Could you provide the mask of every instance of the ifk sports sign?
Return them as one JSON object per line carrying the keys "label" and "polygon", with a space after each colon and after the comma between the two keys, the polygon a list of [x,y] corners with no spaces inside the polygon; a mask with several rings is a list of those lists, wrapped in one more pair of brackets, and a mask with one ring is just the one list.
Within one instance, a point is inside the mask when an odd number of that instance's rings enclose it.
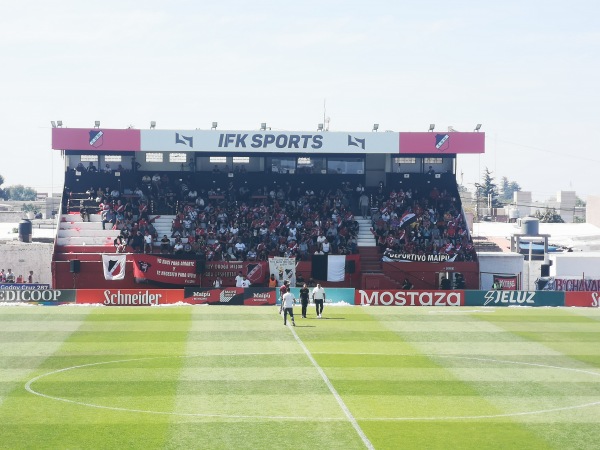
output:
{"label": "ifk sports sign", "polygon": [[452,291],[411,291],[389,290],[355,290],[355,305],[368,306],[464,306],[464,291],[460,290]]}

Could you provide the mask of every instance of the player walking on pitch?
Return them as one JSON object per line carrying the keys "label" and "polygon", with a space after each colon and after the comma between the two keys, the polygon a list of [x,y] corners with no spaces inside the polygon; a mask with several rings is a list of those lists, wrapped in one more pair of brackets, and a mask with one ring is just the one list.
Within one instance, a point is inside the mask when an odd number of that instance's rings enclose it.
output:
{"label": "player walking on pitch", "polygon": [[295,326],[295,323],[293,309],[295,299],[293,295],[289,290],[283,296],[282,301],[282,305],[284,313],[284,326],[287,322],[287,316],[289,313],[292,323],[292,325]]}
{"label": "player walking on pitch", "polygon": [[316,307],[317,318],[321,318],[325,300],[326,296],[325,291],[320,284],[316,284],[318,285],[313,289],[312,293],[312,297]]}

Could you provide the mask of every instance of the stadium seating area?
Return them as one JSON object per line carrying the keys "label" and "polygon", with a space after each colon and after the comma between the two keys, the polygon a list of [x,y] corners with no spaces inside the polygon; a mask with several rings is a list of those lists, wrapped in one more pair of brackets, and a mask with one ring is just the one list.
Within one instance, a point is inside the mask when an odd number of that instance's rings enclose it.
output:
{"label": "stadium seating area", "polygon": [[[359,194],[356,189],[363,177],[352,175],[292,174],[269,173],[267,178],[258,173],[135,172],[123,170],[119,172],[68,172],[62,222],[57,242],[58,246],[84,246],[90,251],[112,251],[166,253],[223,261],[264,260],[273,255],[290,256],[306,261],[313,253],[350,254],[358,252],[359,224],[356,218]],[[454,178],[451,174],[436,175],[418,174],[388,174],[378,189],[367,190],[371,206],[371,230],[381,251],[456,255],[459,261],[472,261],[475,254],[463,216]],[[151,235],[151,244],[146,246],[143,238]]]}

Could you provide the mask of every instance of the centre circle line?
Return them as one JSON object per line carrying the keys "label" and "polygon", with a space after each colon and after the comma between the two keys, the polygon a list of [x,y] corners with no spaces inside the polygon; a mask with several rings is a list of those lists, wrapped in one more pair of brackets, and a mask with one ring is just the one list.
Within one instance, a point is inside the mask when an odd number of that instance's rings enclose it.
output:
{"label": "centre circle line", "polygon": [[[285,420],[296,421],[313,421],[315,417],[289,416],[247,415],[217,414],[191,413],[181,413],[169,411],[157,411],[99,405],[50,395],[35,390],[32,386],[35,382],[43,378],[68,371],[90,367],[127,362],[162,359],[208,357],[215,356],[252,356],[281,355],[285,353],[273,353],[245,352],[243,353],[183,355],[175,355],[135,358],[104,361],[73,366],[59,369],[39,375],[27,381],[23,388],[30,394],[57,401],[93,408],[125,412],[143,413],[147,414],[192,417],[245,419]],[[461,416],[415,417],[358,417],[353,420],[372,421],[399,421],[470,420],[514,417],[541,414],[586,408],[600,405],[600,401],[582,404],[541,410],[525,411],[512,413],[485,415]],[[443,355],[427,354],[422,356],[444,358],[474,360],[478,361],[539,367],[576,372],[599,377],[600,373],[582,369],[557,366],[545,364],[477,357],[454,355]],[[397,354],[382,353],[378,352],[372,353],[363,352],[359,353],[344,352],[337,354],[356,355],[365,355],[388,356]],[[318,417],[322,421],[345,421],[349,418],[329,417]],[[313,354],[330,354],[330,352],[316,352]],[[310,353],[309,359],[315,360]],[[300,340],[300,347],[305,346]],[[324,373],[319,365],[320,373]],[[284,355],[290,355],[287,351]],[[303,353],[293,353],[299,355]]]}

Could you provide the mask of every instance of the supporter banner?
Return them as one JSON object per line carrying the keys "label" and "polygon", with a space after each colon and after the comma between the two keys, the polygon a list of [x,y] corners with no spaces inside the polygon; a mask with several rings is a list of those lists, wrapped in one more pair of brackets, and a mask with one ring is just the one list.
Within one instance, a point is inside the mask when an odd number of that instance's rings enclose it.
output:
{"label": "supporter banner", "polygon": [[445,262],[453,262],[456,257],[456,255],[451,256],[446,254],[422,254],[402,253],[398,253],[386,250],[382,257],[382,262],[430,262],[434,263]]}
{"label": "supporter banner", "polygon": [[205,272],[203,275],[205,285],[212,285],[212,283],[217,276],[221,277],[225,285],[235,286],[235,278],[240,271],[245,274],[248,280],[253,284],[263,284],[268,276],[267,261],[247,262],[211,262],[205,263]]}
{"label": "supporter banner", "polygon": [[30,303],[48,305],[58,305],[72,303],[76,302],[76,290],[61,290],[39,289],[25,289],[21,290],[9,289],[0,290],[0,303]]}
{"label": "supporter banner", "polygon": [[130,129],[117,129],[85,128],[81,129],[73,128],[52,128],[52,148],[58,150],[80,150],[119,151],[140,151],[140,130]]}
{"label": "supporter banner", "polygon": [[311,256],[311,277],[317,280],[325,280],[331,282],[339,282],[344,281],[346,272],[346,255],[333,255],[315,254]]}
{"label": "supporter banner", "polygon": [[325,132],[273,131],[269,130],[261,131],[247,131],[238,130],[222,132],[211,130],[141,130],[141,151],[207,152],[237,152],[242,151],[247,154],[271,152],[282,153],[340,153],[344,154],[379,153],[397,154],[399,150],[399,134],[395,132],[384,133],[360,132]]}
{"label": "supporter banner", "polygon": [[126,260],[126,254],[103,254],[102,258],[104,278],[107,280],[122,280],[125,278]]}
{"label": "supporter banner", "polygon": [[473,132],[403,132],[399,134],[399,143],[400,153],[405,154],[427,154],[442,153],[446,154],[469,153],[485,153],[485,133]]}
{"label": "supporter banner", "polygon": [[580,291],[576,292],[570,291],[564,293],[565,297],[565,306],[570,307],[600,307],[600,292],[582,292]]}
{"label": "supporter banner", "polygon": [[106,306],[154,306],[177,303],[183,301],[183,289],[108,289],[104,290],[100,289],[82,289],[76,291],[76,303],[81,304],[102,304]]}
{"label": "supporter banner", "polygon": [[47,284],[33,284],[11,283],[0,283],[0,290],[4,289],[7,290],[30,290],[49,289],[51,285]]}
{"label": "supporter banner", "polygon": [[[325,304],[343,304],[354,305],[355,293],[355,288],[324,288],[326,296]],[[300,287],[291,287],[291,292],[298,301],[300,298]],[[312,293],[313,288],[309,287],[309,292]],[[280,299],[277,299],[277,304],[281,304]],[[308,299],[311,299],[310,295]]]}
{"label": "supporter banner", "polygon": [[542,291],[600,291],[600,279],[596,278],[568,277],[548,277],[548,281]]}
{"label": "supporter banner", "polygon": [[169,259],[160,256],[141,254],[132,255],[134,271],[134,277],[139,280],[147,280],[160,282],[179,285],[200,285],[200,276],[196,273],[196,260]]}
{"label": "supporter banner", "polygon": [[564,293],[559,292],[527,291],[496,290],[492,291],[466,291],[465,298],[465,306],[564,306]]}
{"label": "supporter banner", "polygon": [[274,275],[280,287],[285,281],[289,281],[291,287],[296,285],[296,258],[278,257],[270,257],[269,260],[269,270],[270,274]]}
{"label": "supporter banner", "polygon": [[465,291],[460,290],[446,291],[411,291],[389,290],[355,290],[354,304],[364,306],[460,306],[464,305]]}
{"label": "supporter banner", "polygon": [[276,301],[276,289],[272,288],[223,288],[219,289],[207,288],[184,288],[184,302],[192,304],[231,305],[245,305],[250,306],[275,305]]}
{"label": "supporter banner", "polygon": [[518,282],[518,275],[511,276],[501,275],[497,275],[493,274],[493,283],[499,282],[503,290],[516,290]]}

